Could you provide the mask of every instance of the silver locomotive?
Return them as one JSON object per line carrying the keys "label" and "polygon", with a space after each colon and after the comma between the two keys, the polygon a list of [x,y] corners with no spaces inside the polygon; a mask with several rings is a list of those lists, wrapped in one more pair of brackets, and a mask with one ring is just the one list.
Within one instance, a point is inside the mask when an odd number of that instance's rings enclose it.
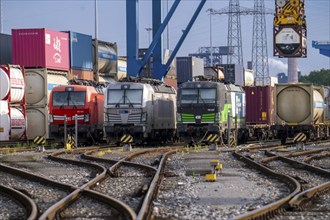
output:
{"label": "silver locomotive", "polygon": [[104,110],[105,116],[105,133],[108,141],[117,143],[125,141],[122,137],[129,136],[133,137],[133,142],[137,144],[164,143],[173,140],[176,130],[176,92],[173,87],[166,85],[159,81],[148,79],[126,78],[114,84],[109,84],[105,92]]}

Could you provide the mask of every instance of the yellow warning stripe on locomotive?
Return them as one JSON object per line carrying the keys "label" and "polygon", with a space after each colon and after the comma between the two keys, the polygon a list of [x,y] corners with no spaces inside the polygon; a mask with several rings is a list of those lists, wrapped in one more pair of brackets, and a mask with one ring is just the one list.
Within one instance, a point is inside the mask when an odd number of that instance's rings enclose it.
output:
{"label": "yellow warning stripe on locomotive", "polygon": [[211,143],[214,143],[219,142],[220,138],[218,134],[212,134],[208,135],[208,136],[206,140]]}
{"label": "yellow warning stripe on locomotive", "polygon": [[120,138],[120,142],[125,143],[132,143],[133,141],[133,137],[130,135],[124,135]]}

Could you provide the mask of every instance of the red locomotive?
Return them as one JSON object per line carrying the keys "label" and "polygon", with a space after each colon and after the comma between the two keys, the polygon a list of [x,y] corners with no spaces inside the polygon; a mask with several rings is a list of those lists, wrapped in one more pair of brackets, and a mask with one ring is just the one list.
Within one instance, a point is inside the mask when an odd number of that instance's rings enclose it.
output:
{"label": "red locomotive", "polygon": [[93,86],[79,85],[62,85],[53,88],[50,95],[49,102],[49,134],[50,138],[53,138],[58,141],[64,141],[65,127],[67,128],[66,133],[71,135],[75,134],[75,118],[77,115],[78,129],[78,139],[79,143],[83,142],[88,144],[92,144],[102,139],[103,137],[104,109],[104,97],[102,88]]}

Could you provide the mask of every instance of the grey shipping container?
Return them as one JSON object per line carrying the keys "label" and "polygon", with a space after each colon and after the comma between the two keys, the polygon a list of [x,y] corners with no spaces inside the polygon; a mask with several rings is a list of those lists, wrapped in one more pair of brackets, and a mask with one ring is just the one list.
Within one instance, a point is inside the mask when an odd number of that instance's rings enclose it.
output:
{"label": "grey shipping container", "polygon": [[92,36],[74,32],[70,31],[65,33],[69,33],[70,41],[69,46],[70,44],[70,68],[72,69],[87,70],[93,70],[92,50]]}
{"label": "grey shipping container", "polygon": [[10,35],[0,33],[0,64],[12,64],[12,36]]}
{"label": "grey shipping container", "polygon": [[225,81],[228,82],[232,83],[237,85],[244,86],[244,81],[243,66],[239,64],[222,64],[219,66],[223,68],[223,69]]}
{"label": "grey shipping container", "polygon": [[178,84],[180,84],[184,82],[191,81],[193,80],[193,77],[200,75],[204,75],[204,60],[200,58],[194,57],[177,57],[176,60],[177,76],[177,80]]}

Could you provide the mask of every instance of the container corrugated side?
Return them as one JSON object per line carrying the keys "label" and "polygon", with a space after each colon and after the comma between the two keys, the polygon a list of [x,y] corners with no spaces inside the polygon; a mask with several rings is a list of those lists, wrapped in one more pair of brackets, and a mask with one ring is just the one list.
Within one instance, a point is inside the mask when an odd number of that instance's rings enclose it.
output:
{"label": "container corrugated side", "polygon": [[12,29],[12,58],[13,64],[17,64],[29,68],[44,68],[56,70],[69,70],[69,38],[67,33],[60,32],[42,28],[40,29]]}
{"label": "container corrugated side", "polygon": [[177,79],[178,83],[183,83],[188,81],[192,81],[192,57],[178,57],[176,58],[177,74]]}
{"label": "container corrugated side", "polygon": [[93,70],[93,61],[92,50],[93,52],[92,43],[92,36],[79,33],[70,31],[69,33],[70,39],[70,65],[71,69],[92,70]]}
{"label": "container corrugated side", "polygon": [[274,87],[270,86],[256,86],[252,87],[248,86],[244,88],[246,96],[246,123],[249,124],[253,125],[260,124],[266,124],[270,125],[273,123],[274,119],[274,97],[273,95]]}
{"label": "container corrugated side", "polygon": [[0,33],[0,64],[12,64],[12,36],[10,35]]}

